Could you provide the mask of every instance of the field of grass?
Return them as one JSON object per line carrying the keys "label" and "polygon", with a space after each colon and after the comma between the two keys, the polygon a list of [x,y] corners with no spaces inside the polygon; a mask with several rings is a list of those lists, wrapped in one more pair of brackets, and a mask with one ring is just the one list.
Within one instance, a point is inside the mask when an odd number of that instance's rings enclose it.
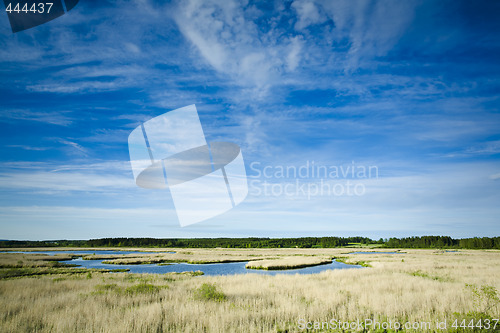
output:
{"label": "field of grass", "polygon": [[[364,262],[372,266],[367,268],[328,271],[311,275],[278,275],[274,276],[251,274],[228,276],[198,276],[194,274],[138,274],[85,271],[54,265],[53,261],[35,259],[36,254],[0,256],[0,332],[300,332],[302,327],[307,325],[311,332],[328,331],[325,323],[330,324],[332,320],[350,322],[370,320],[382,323],[408,323],[421,326],[406,331],[454,331],[452,325],[455,319],[458,326],[464,318],[469,323],[471,319],[491,322],[489,332],[500,331],[500,324],[493,330],[494,319],[500,317],[500,303],[498,291],[500,287],[500,251],[472,251],[448,252],[433,250],[406,250],[399,254],[349,254],[350,249],[161,249],[177,251],[179,255],[195,258],[198,254],[204,260],[262,259],[268,261],[311,260],[329,258],[339,258],[348,263]],[[45,270],[50,270],[50,274],[23,276],[4,274],[10,270]],[[434,323],[447,321],[447,330],[437,329]],[[366,327],[366,331],[384,332],[373,327]],[[313,329],[321,326],[326,329]]]}

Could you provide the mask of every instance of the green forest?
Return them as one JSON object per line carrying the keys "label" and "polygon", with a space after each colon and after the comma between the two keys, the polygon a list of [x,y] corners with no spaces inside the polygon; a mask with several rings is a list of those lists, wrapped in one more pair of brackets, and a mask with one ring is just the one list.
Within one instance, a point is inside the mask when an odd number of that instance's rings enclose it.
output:
{"label": "green forest", "polygon": [[500,237],[491,237],[455,239],[448,236],[423,236],[419,237],[394,238],[374,240],[364,237],[312,237],[290,238],[198,238],[186,239],[168,238],[164,239],[150,238],[108,238],[85,240],[26,241],[0,240],[0,247],[8,248],[15,247],[153,247],[198,248],[329,248],[350,246],[354,244],[375,245],[382,248],[422,248],[455,249],[500,249]]}

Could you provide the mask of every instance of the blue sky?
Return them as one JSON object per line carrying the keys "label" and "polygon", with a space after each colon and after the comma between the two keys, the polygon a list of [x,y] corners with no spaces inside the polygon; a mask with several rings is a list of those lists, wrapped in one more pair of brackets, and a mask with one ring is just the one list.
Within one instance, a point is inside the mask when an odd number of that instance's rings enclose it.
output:
{"label": "blue sky", "polygon": [[[459,237],[500,235],[500,3],[495,1],[326,1],[315,0],[277,1],[180,1],[167,3],[144,0],[130,1],[81,1],[71,12],[49,23],[13,35],[6,15],[0,15],[0,166],[0,239],[83,239],[105,237],[289,237],[319,235],[384,237],[438,234]],[[248,199],[229,212],[190,227],[180,228],[169,191],[141,189],[135,185],[128,157],[127,137],[140,123],[168,111],[195,103],[208,141],[228,141],[240,144],[251,184]],[[262,191],[265,181],[276,186],[319,183],[320,178],[257,177],[262,168],[299,168],[311,162],[328,167],[377,166],[378,177],[351,180],[365,189],[363,195],[265,195]],[[327,184],[346,184],[349,178],[326,178]]]}

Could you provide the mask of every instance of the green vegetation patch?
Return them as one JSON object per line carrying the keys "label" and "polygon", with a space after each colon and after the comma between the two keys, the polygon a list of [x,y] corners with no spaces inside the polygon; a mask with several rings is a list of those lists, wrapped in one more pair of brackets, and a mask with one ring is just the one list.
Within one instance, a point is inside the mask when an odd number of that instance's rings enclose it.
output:
{"label": "green vegetation patch", "polygon": [[416,271],[410,272],[409,275],[420,277],[433,280],[435,281],[444,282],[448,282],[452,281],[448,278],[435,275],[430,275],[420,270],[418,270]]}
{"label": "green vegetation patch", "polygon": [[120,293],[124,290],[116,284],[105,284],[103,285],[97,285],[94,294],[102,294],[108,292],[115,292]]}
{"label": "green vegetation patch", "polygon": [[91,294],[100,294],[113,293],[129,295],[146,294],[156,294],[162,289],[169,288],[165,285],[163,286],[159,286],[148,283],[143,281],[138,284],[127,287],[122,287],[115,283],[98,285],[96,286],[96,290]]}
{"label": "green vegetation patch", "polygon": [[218,290],[215,284],[205,283],[203,283],[199,288],[195,290],[195,294],[194,292],[195,299],[207,301],[215,301],[220,302],[226,300],[227,296],[221,291]]}
{"label": "green vegetation patch", "polygon": [[358,261],[353,261],[349,258],[347,257],[335,257],[334,259],[335,261],[350,265],[358,265],[364,267],[372,267],[368,261],[356,260]]}
{"label": "green vegetation patch", "polygon": [[156,294],[163,288],[168,286],[162,286],[162,287],[147,283],[141,283],[136,285],[128,287],[125,289],[125,293],[130,294]]}
{"label": "green vegetation patch", "polygon": [[479,286],[472,284],[466,284],[466,289],[468,289],[472,292],[474,299],[474,305],[477,313],[486,313],[492,310],[499,311],[500,307],[500,298],[497,290],[495,287],[487,285]]}

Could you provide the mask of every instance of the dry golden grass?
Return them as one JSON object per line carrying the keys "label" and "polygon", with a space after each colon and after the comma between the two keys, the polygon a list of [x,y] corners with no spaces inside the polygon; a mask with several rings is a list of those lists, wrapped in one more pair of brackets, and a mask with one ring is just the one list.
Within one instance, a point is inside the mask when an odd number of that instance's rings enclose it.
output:
{"label": "dry golden grass", "polygon": [[69,254],[58,254],[53,256],[42,254],[37,254],[7,253],[0,253],[0,268],[32,267],[44,267],[51,266],[58,261],[66,260],[70,260],[76,256]]}
{"label": "dry golden grass", "polygon": [[213,253],[206,253],[197,249],[192,253],[187,254],[183,253],[150,254],[140,255],[125,255],[121,257],[105,261],[104,263],[109,264],[125,265],[136,264],[166,263],[173,262],[185,262],[193,264],[218,263],[231,262],[238,262],[247,261],[252,259],[255,257],[235,254]]}
{"label": "dry golden grass", "polygon": [[307,267],[330,263],[332,262],[331,258],[318,257],[314,256],[298,256],[294,257],[286,257],[273,260],[259,260],[251,261],[246,264],[246,268],[253,269],[275,270],[292,269]]}
{"label": "dry golden grass", "polygon": [[[259,258],[302,257],[311,259],[317,257],[345,257],[348,262],[366,261],[372,264],[370,268],[327,271],[311,275],[279,275],[273,276],[253,274],[226,276],[190,276],[178,274],[152,275],[93,273],[89,278],[85,274],[29,277],[0,280],[0,332],[267,332],[299,332],[299,320],[323,322],[333,319],[348,321],[371,319],[380,321],[423,322],[465,317],[468,312],[476,316],[499,318],[500,306],[493,295],[475,295],[470,285],[500,288],[500,251],[464,251],[449,253],[430,250],[405,250],[405,254],[346,254],[346,249],[339,249],[193,250],[189,249],[185,255],[210,254],[215,258],[252,256]],[[212,299],[209,294],[205,299],[196,297],[204,284],[213,286],[226,297]]]}
{"label": "dry golden grass", "polygon": [[[165,251],[156,253],[152,253],[119,255],[92,255],[84,256],[84,259],[109,259],[103,263],[120,265],[141,264],[183,262],[194,264],[223,263],[262,260],[270,260],[281,259],[286,256],[320,256],[322,252],[318,250],[280,249],[219,249],[169,249],[169,251],[174,253],[165,253]],[[320,262],[324,263],[331,262],[331,256],[328,260],[308,259],[302,260],[303,264],[296,267],[306,267],[309,261],[312,265],[316,265]],[[285,263],[282,268],[294,268]]]}

